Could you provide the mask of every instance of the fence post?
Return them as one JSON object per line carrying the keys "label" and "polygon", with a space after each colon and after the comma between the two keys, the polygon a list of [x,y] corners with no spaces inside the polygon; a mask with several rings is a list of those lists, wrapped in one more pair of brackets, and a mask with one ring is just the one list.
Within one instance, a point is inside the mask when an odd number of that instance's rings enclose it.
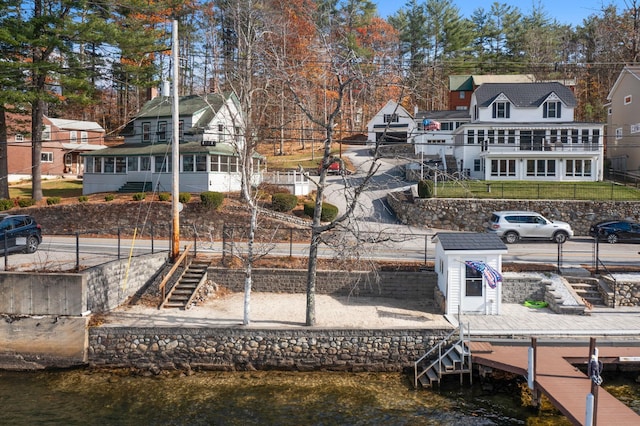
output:
{"label": "fence post", "polygon": [[76,271],[79,271],[80,269],[80,259],[79,240],[79,232],[76,231],[75,235],[76,237]]}
{"label": "fence post", "polygon": [[117,245],[117,259],[119,260],[121,257],[121,229],[119,226],[117,229],[118,244]]}
{"label": "fence post", "polygon": [[151,246],[151,253],[154,254],[154,225],[152,224],[150,228]]}
{"label": "fence post", "polygon": [[4,243],[3,241],[4,247],[4,268],[6,272],[8,269],[8,246],[7,235],[8,229],[4,234]]}
{"label": "fence post", "polygon": [[293,240],[293,228],[289,228],[290,246],[290,248],[289,257],[292,258]]}

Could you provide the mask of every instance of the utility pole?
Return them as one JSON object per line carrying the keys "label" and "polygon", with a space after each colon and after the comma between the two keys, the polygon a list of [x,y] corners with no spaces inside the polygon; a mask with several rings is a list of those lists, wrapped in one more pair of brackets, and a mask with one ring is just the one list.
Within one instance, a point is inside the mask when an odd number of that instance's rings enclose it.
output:
{"label": "utility pole", "polygon": [[178,258],[180,249],[179,248],[180,240],[179,236],[180,232],[179,210],[180,212],[179,193],[179,107],[178,88],[179,76],[178,72],[179,68],[178,43],[178,20],[174,19],[172,25],[172,75],[173,79],[172,92],[172,145],[171,154],[172,176],[172,220],[171,259],[174,261]]}

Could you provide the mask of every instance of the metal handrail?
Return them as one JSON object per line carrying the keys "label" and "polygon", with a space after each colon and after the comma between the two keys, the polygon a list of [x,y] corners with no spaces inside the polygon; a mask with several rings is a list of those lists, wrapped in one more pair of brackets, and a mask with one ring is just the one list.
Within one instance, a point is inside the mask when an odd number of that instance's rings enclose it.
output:
{"label": "metal handrail", "polygon": [[617,281],[616,279],[603,262],[598,258],[597,261],[602,267],[608,276],[612,279],[613,283],[613,299],[612,308],[614,308],[614,310],[616,306],[617,290]]}
{"label": "metal handrail", "polygon": [[[462,323],[460,323],[459,327],[453,330],[447,335],[441,339],[442,340],[416,361],[414,363],[414,386],[417,390],[419,378],[423,376],[433,365],[439,364],[439,371],[441,371],[441,364],[443,356],[446,355],[453,350],[456,344],[460,344],[464,346],[464,327]],[[425,368],[418,374],[418,364],[431,355],[431,354],[437,350],[438,350],[438,359],[434,361]],[[455,333],[460,333],[460,337],[458,341],[453,344],[443,355],[442,348]]]}

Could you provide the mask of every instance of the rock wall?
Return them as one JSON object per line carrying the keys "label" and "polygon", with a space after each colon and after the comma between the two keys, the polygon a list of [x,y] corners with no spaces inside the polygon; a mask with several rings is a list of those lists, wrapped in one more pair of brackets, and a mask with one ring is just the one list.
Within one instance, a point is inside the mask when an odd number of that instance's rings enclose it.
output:
{"label": "rock wall", "polygon": [[634,202],[576,201],[570,200],[514,200],[492,199],[443,199],[435,198],[425,199],[409,197],[403,192],[388,193],[387,200],[401,222],[406,225],[430,228],[460,231],[482,232],[487,228],[492,212],[504,210],[525,210],[537,212],[552,220],[560,220],[568,222],[573,228],[575,235],[586,236],[591,224],[600,220],[628,218],[640,222],[640,203]]}
{"label": "rock wall", "polygon": [[[399,299],[415,299],[430,300],[433,294],[433,290],[437,283],[437,275],[432,271],[411,272],[405,271],[381,271],[376,274],[371,272],[318,271],[316,277],[316,294],[329,294],[374,297],[385,297]],[[294,293],[307,293],[307,270],[255,269],[252,272],[252,290],[259,292]],[[234,270],[219,268],[208,268],[208,278],[217,284],[233,291],[240,292],[244,290],[244,272],[240,270]]]}
{"label": "rock wall", "polygon": [[256,369],[264,370],[269,369],[307,371],[315,370],[358,371],[400,371],[413,366],[413,362],[422,356],[436,343],[449,333],[451,329],[436,330],[394,329],[376,330],[346,330],[288,329],[284,330],[254,329],[171,328],[167,329],[149,328],[122,328],[98,327],[89,329],[90,365],[94,367],[132,367],[146,370],[167,369],[247,370]]}

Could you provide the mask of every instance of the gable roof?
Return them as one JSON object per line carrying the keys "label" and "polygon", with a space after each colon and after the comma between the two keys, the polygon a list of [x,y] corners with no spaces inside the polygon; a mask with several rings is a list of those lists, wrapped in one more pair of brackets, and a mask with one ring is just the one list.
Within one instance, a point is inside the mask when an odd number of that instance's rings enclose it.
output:
{"label": "gable roof", "polygon": [[532,107],[538,107],[554,92],[567,107],[575,107],[577,103],[575,96],[571,90],[565,86],[557,82],[545,82],[543,83],[486,83],[481,85],[474,93],[478,105],[482,107],[489,107],[500,94],[504,94],[514,105],[521,108]]}
{"label": "gable roof", "polygon": [[[198,95],[181,96],[178,101],[179,107],[179,116],[190,116],[206,108],[215,112],[219,110],[228,98],[220,94],[215,93],[202,96]],[[160,96],[151,100],[144,104],[140,111],[135,118],[148,118],[171,117],[172,113],[171,97],[165,96]]]}
{"label": "gable roof", "polygon": [[99,132],[104,133],[105,131],[97,122],[89,121],[76,120],[55,118],[45,117],[52,125],[60,129],[69,130],[84,131],[88,131]]}
{"label": "gable roof", "polygon": [[494,233],[482,233],[460,232],[438,232],[434,237],[441,245],[444,250],[478,251],[497,250],[502,250],[506,251],[507,247],[503,241]]}
{"label": "gable roof", "polygon": [[612,87],[607,97],[607,100],[612,100],[613,95],[621,81],[623,80],[626,75],[630,75],[640,81],[640,66],[625,66],[621,71],[618,77]]}
{"label": "gable roof", "polygon": [[475,87],[477,87],[485,83],[519,83],[536,82],[535,75],[529,74],[524,75],[520,74],[515,74],[511,75],[453,75],[449,76],[449,91],[473,91]]}

